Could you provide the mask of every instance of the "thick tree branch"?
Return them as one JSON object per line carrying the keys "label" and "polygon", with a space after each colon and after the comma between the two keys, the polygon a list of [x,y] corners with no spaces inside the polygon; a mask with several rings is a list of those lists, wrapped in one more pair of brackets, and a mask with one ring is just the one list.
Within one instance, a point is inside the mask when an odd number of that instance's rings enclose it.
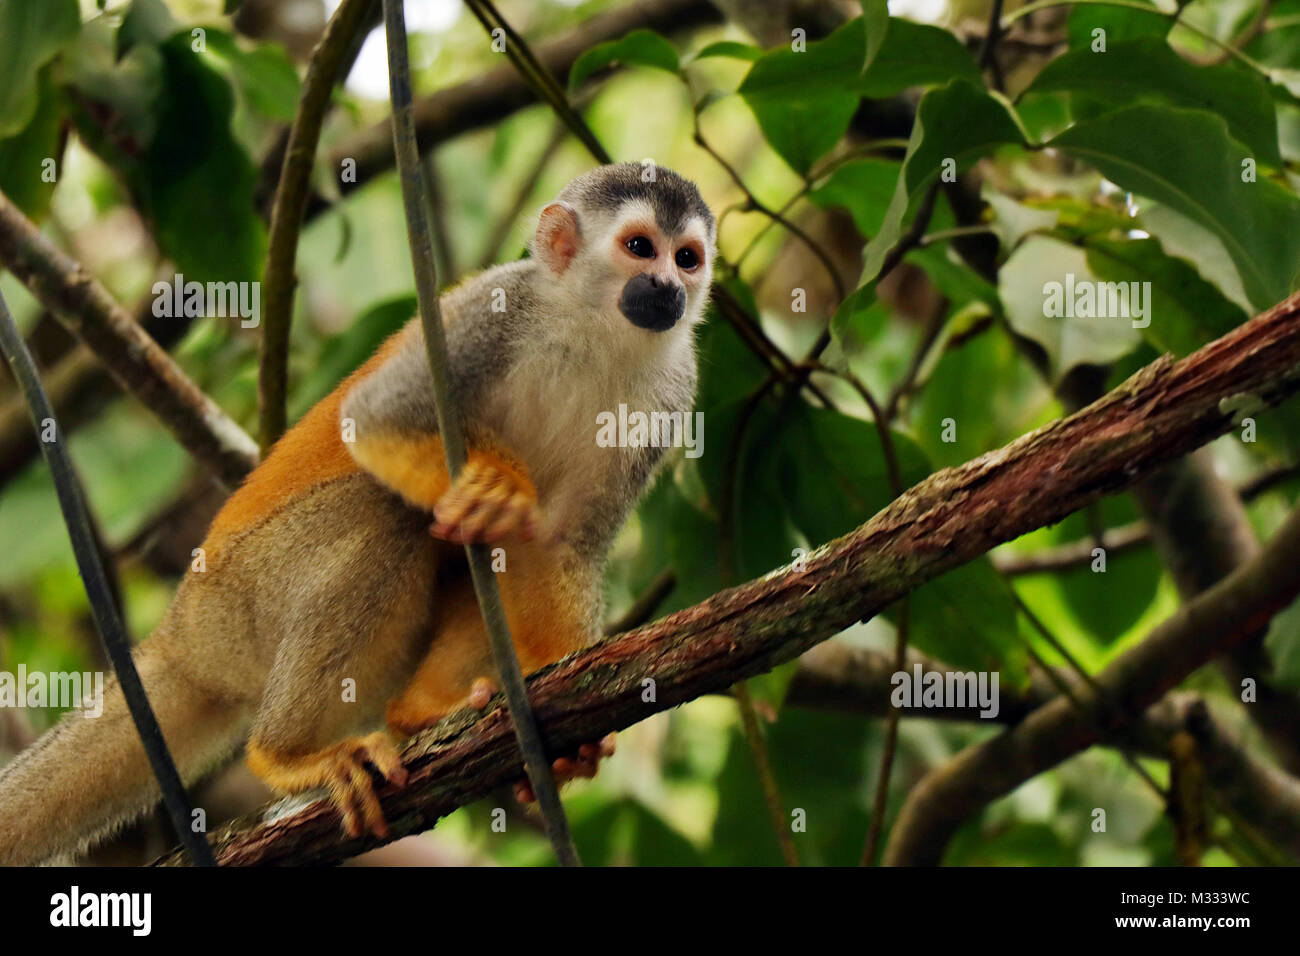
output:
{"label": "thick tree branch", "polygon": [[1295,509],[1261,554],[1182,606],[1143,641],[1111,662],[1095,679],[1101,693],[1086,698],[1086,711],[1061,697],[1040,708],[1015,729],[961,753],[922,780],[910,794],[895,825],[884,861],[890,865],[934,865],[940,862],[949,840],[961,823],[992,800],[1104,738],[1130,715],[1139,714],[1213,656],[1255,633],[1300,591],[1300,510]]}
{"label": "thick tree branch", "polygon": [[257,462],[257,449],[250,437],[203,392],[85,268],[54,246],[4,195],[0,193],[0,261],[31,291],[35,298],[98,356],[122,387],[158,416],[183,446],[229,487],[234,487]]}
{"label": "thick tree branch", "polygon": [[[1273,405],[1300,388],[1300,298],[1298,294],[1179,362],[1162,357],[1094,404],[957,468],[942,470],[903,494],[868,523],[808,555],[804,571],[782,569],[626,634],[609,638],[530,677],[529,697],[552,750],[562,751],[777,666],[938,576],[994,547],[1071,513],[1216,437],[1233,425],[1220,403],[1248,394]],[[498,706],[484,713],[459,712],[410,742],[404,754],[411,781],[405,789],[381,788],[381,797],[394,838],[429,828],[443,815],[520,775],[520,758],[505,711]],[[258,825],[246,820],[213,836],[218,859],[231,864],[333,862],[375,845],[373,840],[345,840],[332,809],[318,801],[289,816]],[[1169,688],[1169,675],[1185,673],[1198,654],[1173,641],[1166,656],[1147,663],[1154,672],[1124,670],[1145,690]],[[1272,578],[1265,574],[1246,586],[1264,614],[1271,610],[1277,594],[1253,592]]]}
{"label": "thick tree branch", "polygon": [[[1196,693],[1172,693],[1105,740],[1106,744],[1128,747],[1150,758],[1169,760],[1169,741],[1180,729],[1190,731],[1197,740],[1213,793],[1235,817],[1257,830],[1265,839],[1300,859],[1300,781],[1260,758]],[[785,698],[786,706],[847,712],[882,718],[891,712],[892,676],[897,671],[892,654],[853,647],[830,640],[805,653]],[[1012,727],[1057,695],[1053,682],[1037,672],[1029,689],[1000,688],[998,714],[991,720]],[[980,723],[977,709],[965,707],[905,711],[903,716]],[[948,673],[950,666],[910,651],[907,668],[920,664],[924,672]],[[1056,675],[1086,694],[1086,687],[1071,673],[1062,671]]]}

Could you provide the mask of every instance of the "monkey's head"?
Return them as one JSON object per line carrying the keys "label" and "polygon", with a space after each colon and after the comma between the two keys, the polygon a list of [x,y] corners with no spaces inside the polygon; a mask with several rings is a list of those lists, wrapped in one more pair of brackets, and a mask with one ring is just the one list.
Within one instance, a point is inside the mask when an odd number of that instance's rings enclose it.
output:
{"label": "monkey's head", "polygon": [[650,164],[624,163],[602,166],[570,182],[542,211],[531,252],[578,301],[595,304],[600,317],[617,317],[622,328],[634,327],[656,335],[678,326],[689,327],[702,319],[711,279],[716,228],[714,218],[693,183],[670,170]]}

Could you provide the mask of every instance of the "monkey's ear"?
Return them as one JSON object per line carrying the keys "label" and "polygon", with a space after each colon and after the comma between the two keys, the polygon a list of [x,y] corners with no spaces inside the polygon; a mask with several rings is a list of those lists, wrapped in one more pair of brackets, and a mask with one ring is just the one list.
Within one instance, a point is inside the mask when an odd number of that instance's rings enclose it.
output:
{"label": "monkey's ear", "polygon": [[564,273],[581,246],[581,237],[576,210],[569,203],[557,201],[548,204],[541,212],[533,244],[533,255],[556,274]]}

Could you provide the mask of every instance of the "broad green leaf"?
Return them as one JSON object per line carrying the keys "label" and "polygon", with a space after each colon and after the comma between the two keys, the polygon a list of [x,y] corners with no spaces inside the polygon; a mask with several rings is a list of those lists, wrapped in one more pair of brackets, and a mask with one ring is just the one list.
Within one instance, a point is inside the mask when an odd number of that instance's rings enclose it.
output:
{"label": "broad green leaf", "polygon": [[832,318],[830,325],[833,339],[843,354],[850,359],[866,354],[870,345],[883,331],[890,318],[890,308],[877,300],[874,286],[865,286],[850,293],[840,305]]}
{"label": "broad green leaf", "polygon": [[1106,100],[1113,106],[1130,106],[1152,100],[1177,107],[1206,110],[1221,117],[1228,125],[1230,136],[1250,147],[1258,159],[1275,167],[1281,166],[1275,110],[1268,83],[1257,73],[1231,61],[1211,66],[1197,66],[1182,58],[1162,39],[1147,37],[1111,44],[1106,54],[1096,54],[1087,49],[1070,52],[1048,63],[1023,95],[1045,92],[1086,93],[1089,98]]}
{"label": "broad green leaf", "polygon": [[879,231],[899,176],[900,164],[896,161],[868,158],[846,162],[836,168],[821,186],[809,193],[809,199],[822,208],[844,207],[852,216],[856,227],[863,237],[870,238]]}
{"label": "broad green leaf", "polygon": [[[81,64],[75,80],[84,108],[77,117],[78,129],[90,148],[123,176],[144,215],[152,225],[160,247],[186,277],[201,281],[252,281],[260,276],[265,232],[254,210],[255,166],[231,132],[233,97],[229,83],[191,50],[188,35],[178,33],[159,47],[138,43],[118,65],[90,59]],[[104,123],[104,113],[120,114],[124,121]],[[107,110],[90,106],[103,103]]]}
{"label": "broad green leaf", "polygon": [[1274,680],[1282,686],[1300,690],[1300,599],[1273,618],[1265,639],[1265,646],[1272,662]]}
{"label": "broad green leaf", "polygon": [[300,92],[300,82],[295,68],[281,47],[273,44],[260,44],[251,49],[244,49],[230,33],[210,28],[206,31],[208,50],[229,64],[234,78],[253,109],[267,118],[291,121],[296,113]]}
{"label": "broad green leaf", "polygon": [[1151,323],[1143,330],[1144,337],[1158,349],[1183,356],[1225,334],[1249,317],[1185,261],[1168,255],[1156,239],[1114,240],[1097,238],[1087,242],[1087,263],[1095,275],[1107,281],[1150,282]]}
{"label": "broad green leaf", "polygon": [[[1154,551],[1148,547],[1106,554],[1104,571],[1092,571],[1093,562],[1052,575],[1069,609],[1099,646],[1106,647],[1137,623],[1154,599],[1162,572],[1162,566]],[[1116,527],[1138,519],[1137,510],[1128,495],[1103,499],[1099,504],[1102,526]],[[1061,544],[1087,539],[1091,533],[1089,514],[1085,511],[1070,515],[1052,530],[1052,539]]]}
{"label": "broad green leaf", "polygon": [[[799,808],[807,829],[794,837],[801,863],[809,866],[856,865],[865,840],[870,802],[869,782],[879,761],[875,747],[868,745],[876,733],[872,722],[853,715],[792,708],[784,711],[776,723],[763,727],[772,769],[787,812]],[[707,865],[781,865],[782,858],[769,816],[761,810],[765,802],[754,768],[753,754],[738,729],[733,731],[724,769],[717,780],[717,810],[711,846],[704,856]]]}
{"label": "broad green leaf", "polygon": [[913,250],[905,256],[904,261],[923,269],[938,289],[948,300],[950,309],[960,309],[974,302],[982,303],[985,314],[995,314],[1001,312],[1001,305],[997,290],[990,282],[978,274],[951,249],[951,241],[930,244],[922,248]]}
{"label": "broad green leaf", "polygon": [[[699,356],[700,381],[696,408],[706,412],[752,393],[766,378],[767,370],[764,364],[745,343],[730,323],[719,314],[716,306],[711,304],[707,320],[697,337]],[[735,297],[752,320],[757,322],[757,311],[750,288],[739,280],[727,278],[721,282]]]}
{"label": "broad green leaf", "polygon": [[[1067,27],[1071,50],[1092,50],[1098,46],[1099,41],[1105,44],[1104,49],[1109,50],[1112,44],[1127,40],[1144,37],[1164,38],[1172,26],[1172,20],[1153,6],[1149,13],[1136,9],[1095,4],[1078,4],[1071,10]],[[1103,55],[1099,49],[1097,55]]]}
{"label": "broad green leaf", "polygon": [[928,92],[921,100],[911,138],[894,193],[879,229],[864,251],[864,266],[860,285],[875,280],[889,251],[899,240],[906,215],[929,186],[948,167],[955,173],[998,146],[1009,143],[1024,143],[1021,130],[1006,106],[983,89],[962,79]]}
{"label": "broad green leaf", "polygon": [[906,406],[910,431],[936,468],[958,465],[1005,444],[1041,423],[1042,408],[1050,396],[1037,373],[1024,361],[1010,337],[991,330],[953,348],[935,346],[940,359],[920,381],[921,388]]}
{"label": "broad green leaf", "polygon": [[171,14],[163,0],[133,0],[116,34],[116,55],[119,60],[136,45],[159,46],[181,28]]}
{"label": "broad green leaf", "polygon": [[[909,599],[909,644],[957,669],[999,673],[999,687],[1019,686],[1025,680],[1027,654],[1018,636],[1015,604],[1010,587],[993,568],[986,556],[955,569],[913,591]],[[895,606],[888,611],[890,619],[898,621],[899,609]]]}
{"label": "broad green leaf", "polygon": [[14,135],[0,140],[0,190],[32,220],[40,222],[48,211],[55,183],[44,178],[46,160],[53,160],[58,164],[61,130],[65,115],[64,105],[46,69],[42,71],[38,83],[40,105],[25,128]]}
{"label": "broad green leaf", "polygon": [[636,800],[626,798],[575,819],[572,828],[574,841],[585,864],[592,866],[688,866],[701,864],[700,854],[690,842],[655,813]]}
{"label": "broad green leaf", "polygon": [[77,0],[0,0],[0,62],[4,71],[4,80],[0,85],[0,139],[16,135],[31,123],[38,104],[37,76],[40,68],[54,56],[62,46],[77,35],[80,25]]}
{"label": "broad green leaf", "polygon": [[[1110,288],[1101,286],[1089,267],[1084,250],[1047,237],[1033,237],[1022,244],[999,271],[999,289],[1010,326],[1043,347],[1050,359],[1054,379],[1058,380],[1073,367],[1082,364],[1105,365],[1132,350],[1141,340],[1141,333],[1134,323],[1146,320],[1111,314]],[[1134,304],[1129,302],[1130,315]]]}
{"label": "broad green leaf", "polygon": [[1252,303],[1261,310],[1281,300],[1294,290],[1300,255],[1300,200],[1264,178],[1251,182],[1242,182],[1242,162],[1249,152],[1230,137],[1224,120],[1203,111],[1136,106],[1073,126],[1048,144],[1086,160],[1105,176],[1123,188],[1164,203],[1216,235],[1226,247]]}
{"label": "broad green leaf", "polygon": [[[782,487],[793,522],[812,545],[820,545],[853,530],[887,505],[895,497],[877,429],[871,422],[829,410],[802,406],[791,410],[781,439]],[[930,474],[929,462],[913,440],[902,432],[890,431],[904,490]]]}
{"label": "broad green leaf", "polygon": [[860,99],[855,89],[863,63],[865,39],[862,23],[856,19],[841,26],[827,38],[809,43],[802,53],[784,47],[765,54],[755,62],[737,91],[749,106],[771,147],[795,170],[805,175],[816,160],[830,150],[843,136]]}
{"label": "broad green leaf", "polygon": [[619,39],[596,45],[582,54],[571,69],[569,77],[569,90],[575,90],[593,74],[616,63],[626,66],[644,66],[677,73],[680,67],[680,61],[675,47],[659,33],[648,29],[637,29]]}
{"label": "broad green leaf", "polygon": [[870,69],[885,40],[890,20],[887,0],[861,0],[863,25],[865,32],[865,45],[862,69],[864,73]]}
{"label": "broad green leaf", "polygon": [[1241,277],[1225,245],[1216,234],[1166,205],[1152,202],[1142,203],[1132,224],[1158,239],[1167,253],[1192,264],[1200,275],[1219,289],[1225,297],[1249,314],[1253,314],[1254,310],[1242,284]]}
{"label": "broad green leaf", "polygon": [[692,57],[691,61],[709,58],[724,58],[739,59],[753,62],[763,57],[763,51],[760,47],[735,41],[716,41],[705,46]]}
{"label": "broad green leaf", "polygon": [[963,45],[949,30],[896,17],[891,18],[881,46],[858,83],[858,92],[868,98],[877,99],[890,97],[910,87],[946,84],[956,79],[965,79],[977,84],[981,83],[978,69]]}

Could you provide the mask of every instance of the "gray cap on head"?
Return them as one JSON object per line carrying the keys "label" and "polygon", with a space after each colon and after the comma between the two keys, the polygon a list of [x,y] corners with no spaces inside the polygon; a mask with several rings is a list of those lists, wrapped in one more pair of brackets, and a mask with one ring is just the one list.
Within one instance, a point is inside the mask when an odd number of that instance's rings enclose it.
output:
{"label": "gray cap on head", "polygon": [[[690,218],[698,216],[705,224],[711,237],[715,232],[714,218],[694,183],[665,167],[629,162],[623,162],[599,167],[573,180],[562,190],[557,199],[580,207],[584,206],[613,212],[630,200],[639,199],[647,201],[654,210],[656,222],[665,232],[679,233]],[[654,179],[646,182],[645,174],[652,170]]]}

